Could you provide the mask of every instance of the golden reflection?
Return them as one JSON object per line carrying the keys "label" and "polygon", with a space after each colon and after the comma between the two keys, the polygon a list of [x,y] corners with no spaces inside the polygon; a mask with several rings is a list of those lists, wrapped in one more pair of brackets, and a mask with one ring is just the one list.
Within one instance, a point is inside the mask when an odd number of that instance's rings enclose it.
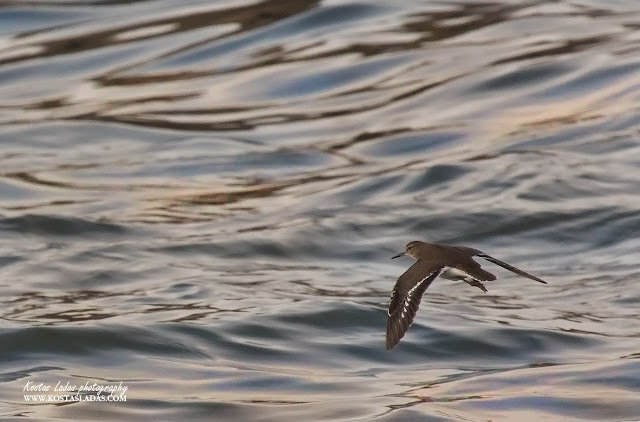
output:
{"label": "golden reflection", "polygon": [[[531,7],[531,3],[516,6],[495,4],[463,4],[408,15],[389,23],[379,31],[371,30],[371,36],[343,44],[332,44],[330,34],[290,46],[278,39],[271,46],[257,43],[249,61],[243,60],[233,66],[209,70],[198,65],[188,66],[180,70],[135,71],[139,66],[180,56],[254,30],[321,7],[318,0],[269,0],[253,4],[226,8],[188,8],[179,14],[168,16],[162,14],[105,28],[87,27],[83,33],[45,37],[25,33],[18,44],[24,48],[32,43],[41,48],[27,59],[68,55],[169,36],[205,28],[233,26],[220,34],[179,46],[172,51],[164,51],[155,57],[146,57],[139,62],[131,62],[86,77],[91,83],[89,93],[78,98],[77,93],[35,100],[21,104],[24,110],[48,110],[66,118],[116,122],[150,127],[192,130],[248,130],[263,126],[356,115],[415,97],[466,74],[467,71],[442,73],[434,79],[412,79],[411,83],[403,82],[403,72],[382,73],[364,87],[347,84],[322,96],[328,98],[353,97],[355,93],[380,91],[379,99],[340,107],[337,102],[329,103],[320,110],[315,107],[301,107],[299,102],[271,97],[268,102],[246,102],[229,97],[222,105],[209,92],[212,86],[224,86],[224,76],[232,73],[235,81],[248,80],[266,70],[279,74],[278,69],[282,64],[322,62],[333,57],[360,57],[361,62],[372,56],[397,55],[403,51],[419,52],[431,43],[454,38],[509,20],[520,10]],[[428,63],[416,56],[416,60],[405,70],[424,68]],[[24,56],[0,60],[0,66],[26,60]],[[33,114],[32,119],[44,119],[42,114]],[[139,106],[137,111],[128,110],[131,105]],[[262,111],[253,115],[244,115],[249,111]],[[312,52],[323,45],[325,50]],[[316,109],[312,112],[304,112],[305,108]],[[319,96],[313,96],[312,101],[317,102]],[[153,93],[145,92],[151,87]]]}
{"label": "golden reflection", "polygon": [[[186,9],[183,14],[176,16],[159,17],[148,21],[112,28],[100,30],[94,28],[91,32],[87,32],[74,36],[48,39],[32,46],[28,45],[25,41],[32,37],[38,39],[37,34],[22,34],[22,49],[27,52],[29,47],[33,50],[29,56],[31,59],[79,52],[156,36],[162,36],[176,32],[191,31],[203,27],[221,25],[232,23],[237,25],[245,31],[268,25],[314,7],[318,5],[318,0],[268,0],[244,6],[221,9],[208,10],[201,8]],[[12,57],[0,57],[0,66],[20,60],[25,60],[25,53]],[[137,37],[126,36],[137,32]],[[162,32],[157,32],[158,28],[163,28]],[[156,32],[147,29],[155,28]],[[150,31],[145,35],[144,30]]]}
{"label": "golden reflection", "polygon": [[[119,292],[115,291],[89,290],[80,290],[55,294],[33,291],[21,293],[17,296],[7,298],[1,302],[6,311],[2,314],[4,319],[14,321],[54,324],[60,322],[76,322],[106,319],[121,315],[120,313],[110,312],[97,305],[91,305],[90,302],[109,298],[122,297],[144,296],[144,291],[137,289]],[[57,311],[58,305],[63,305]],[[71,308],[70,305],[79,305]]]}

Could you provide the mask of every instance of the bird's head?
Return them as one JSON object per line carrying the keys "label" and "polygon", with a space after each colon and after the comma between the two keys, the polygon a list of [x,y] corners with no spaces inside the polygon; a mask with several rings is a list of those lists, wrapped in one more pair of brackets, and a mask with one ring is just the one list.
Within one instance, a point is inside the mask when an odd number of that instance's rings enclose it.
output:
{"label": "bird's head", "polygon": [[404,255],[409,256],[415,259],[417,259],[417,250],[419,245],[424,242],[416,241],[410,241],[406,246],[404,251],[392,257],[392,259],[394,259]]}

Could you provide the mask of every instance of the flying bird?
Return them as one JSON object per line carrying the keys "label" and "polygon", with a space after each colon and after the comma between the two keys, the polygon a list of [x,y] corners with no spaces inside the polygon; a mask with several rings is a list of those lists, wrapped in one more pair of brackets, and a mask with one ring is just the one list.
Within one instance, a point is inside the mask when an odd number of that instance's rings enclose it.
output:
{"label": "flying bird", "polygon": [[411,241],[406,246],[405,251],[391,258],[393,259],[405,255],[413,258],[417,261],[404,273],[399,277],[392,291],[389,306],[386,333],[386,349],[390,350],[395,347],[408,330],[413,321],[423,295],[427,288],[439,274],[444,278],[463,281],[486,292],[483,281],[492,281],[496,279],[495,275],[483,269],[473,258],[480,257],[519,275],[547,285],[546,281],[490,256],[479,250],[463,246],[453,246],[438,244],[432,244],[419,241]]}

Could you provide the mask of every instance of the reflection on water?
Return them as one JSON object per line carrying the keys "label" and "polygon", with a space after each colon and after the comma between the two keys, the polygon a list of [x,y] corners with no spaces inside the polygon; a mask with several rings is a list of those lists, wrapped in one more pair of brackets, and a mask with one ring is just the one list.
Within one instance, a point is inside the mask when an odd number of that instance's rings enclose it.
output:
{"label": "reflection on water", "polygon": [[[494,2],[372,1],[140,1],[34,2],[17,0],[0,6],[0,345],[1,414],[4,419],[67,420],[490,420],[632,420],[640,418],[636,397],[640,388],[637,266],[640,244],[636,237],[640,179],[638,53],[637,20],[640,8],[635,2],[575,1]],[[548,279],[549,286],[534,286],[499,268],[487,295],[461,282],[439,280],[429,288],[410,334],[392,353],[384,349],[385,308],[392,285],[405,266],[388,259],[411,239],[469,244]],[[29,380],[38,383],[121,382],[128,386],[128,401],[119,403],[29,403],[22,390]]]}

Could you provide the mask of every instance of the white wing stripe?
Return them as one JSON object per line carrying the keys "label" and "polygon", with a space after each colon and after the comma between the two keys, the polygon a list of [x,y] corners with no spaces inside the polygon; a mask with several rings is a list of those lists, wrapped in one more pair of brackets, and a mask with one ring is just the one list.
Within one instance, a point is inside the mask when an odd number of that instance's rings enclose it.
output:
{"label": "white wing stripe", "polygon": [[[397,293],[397,289],[394,288],[391,295],[390,302],[391,304],[393,301],[393,300]],[[388,316],[391,316],[391,312],[389,307],[388,314]]]}
{"label": "white wing stripe", "polygon": [[409,290],[407,291],[403,305],[403,310],[401,314],[401,319],[403,319],[408,311],[411,304],[413,302],[417,299],[420,300],[421,298],[414,297],[414,293],[419,289],[422,284],[432,276],[435,272],[430,273],[427,275]]}

